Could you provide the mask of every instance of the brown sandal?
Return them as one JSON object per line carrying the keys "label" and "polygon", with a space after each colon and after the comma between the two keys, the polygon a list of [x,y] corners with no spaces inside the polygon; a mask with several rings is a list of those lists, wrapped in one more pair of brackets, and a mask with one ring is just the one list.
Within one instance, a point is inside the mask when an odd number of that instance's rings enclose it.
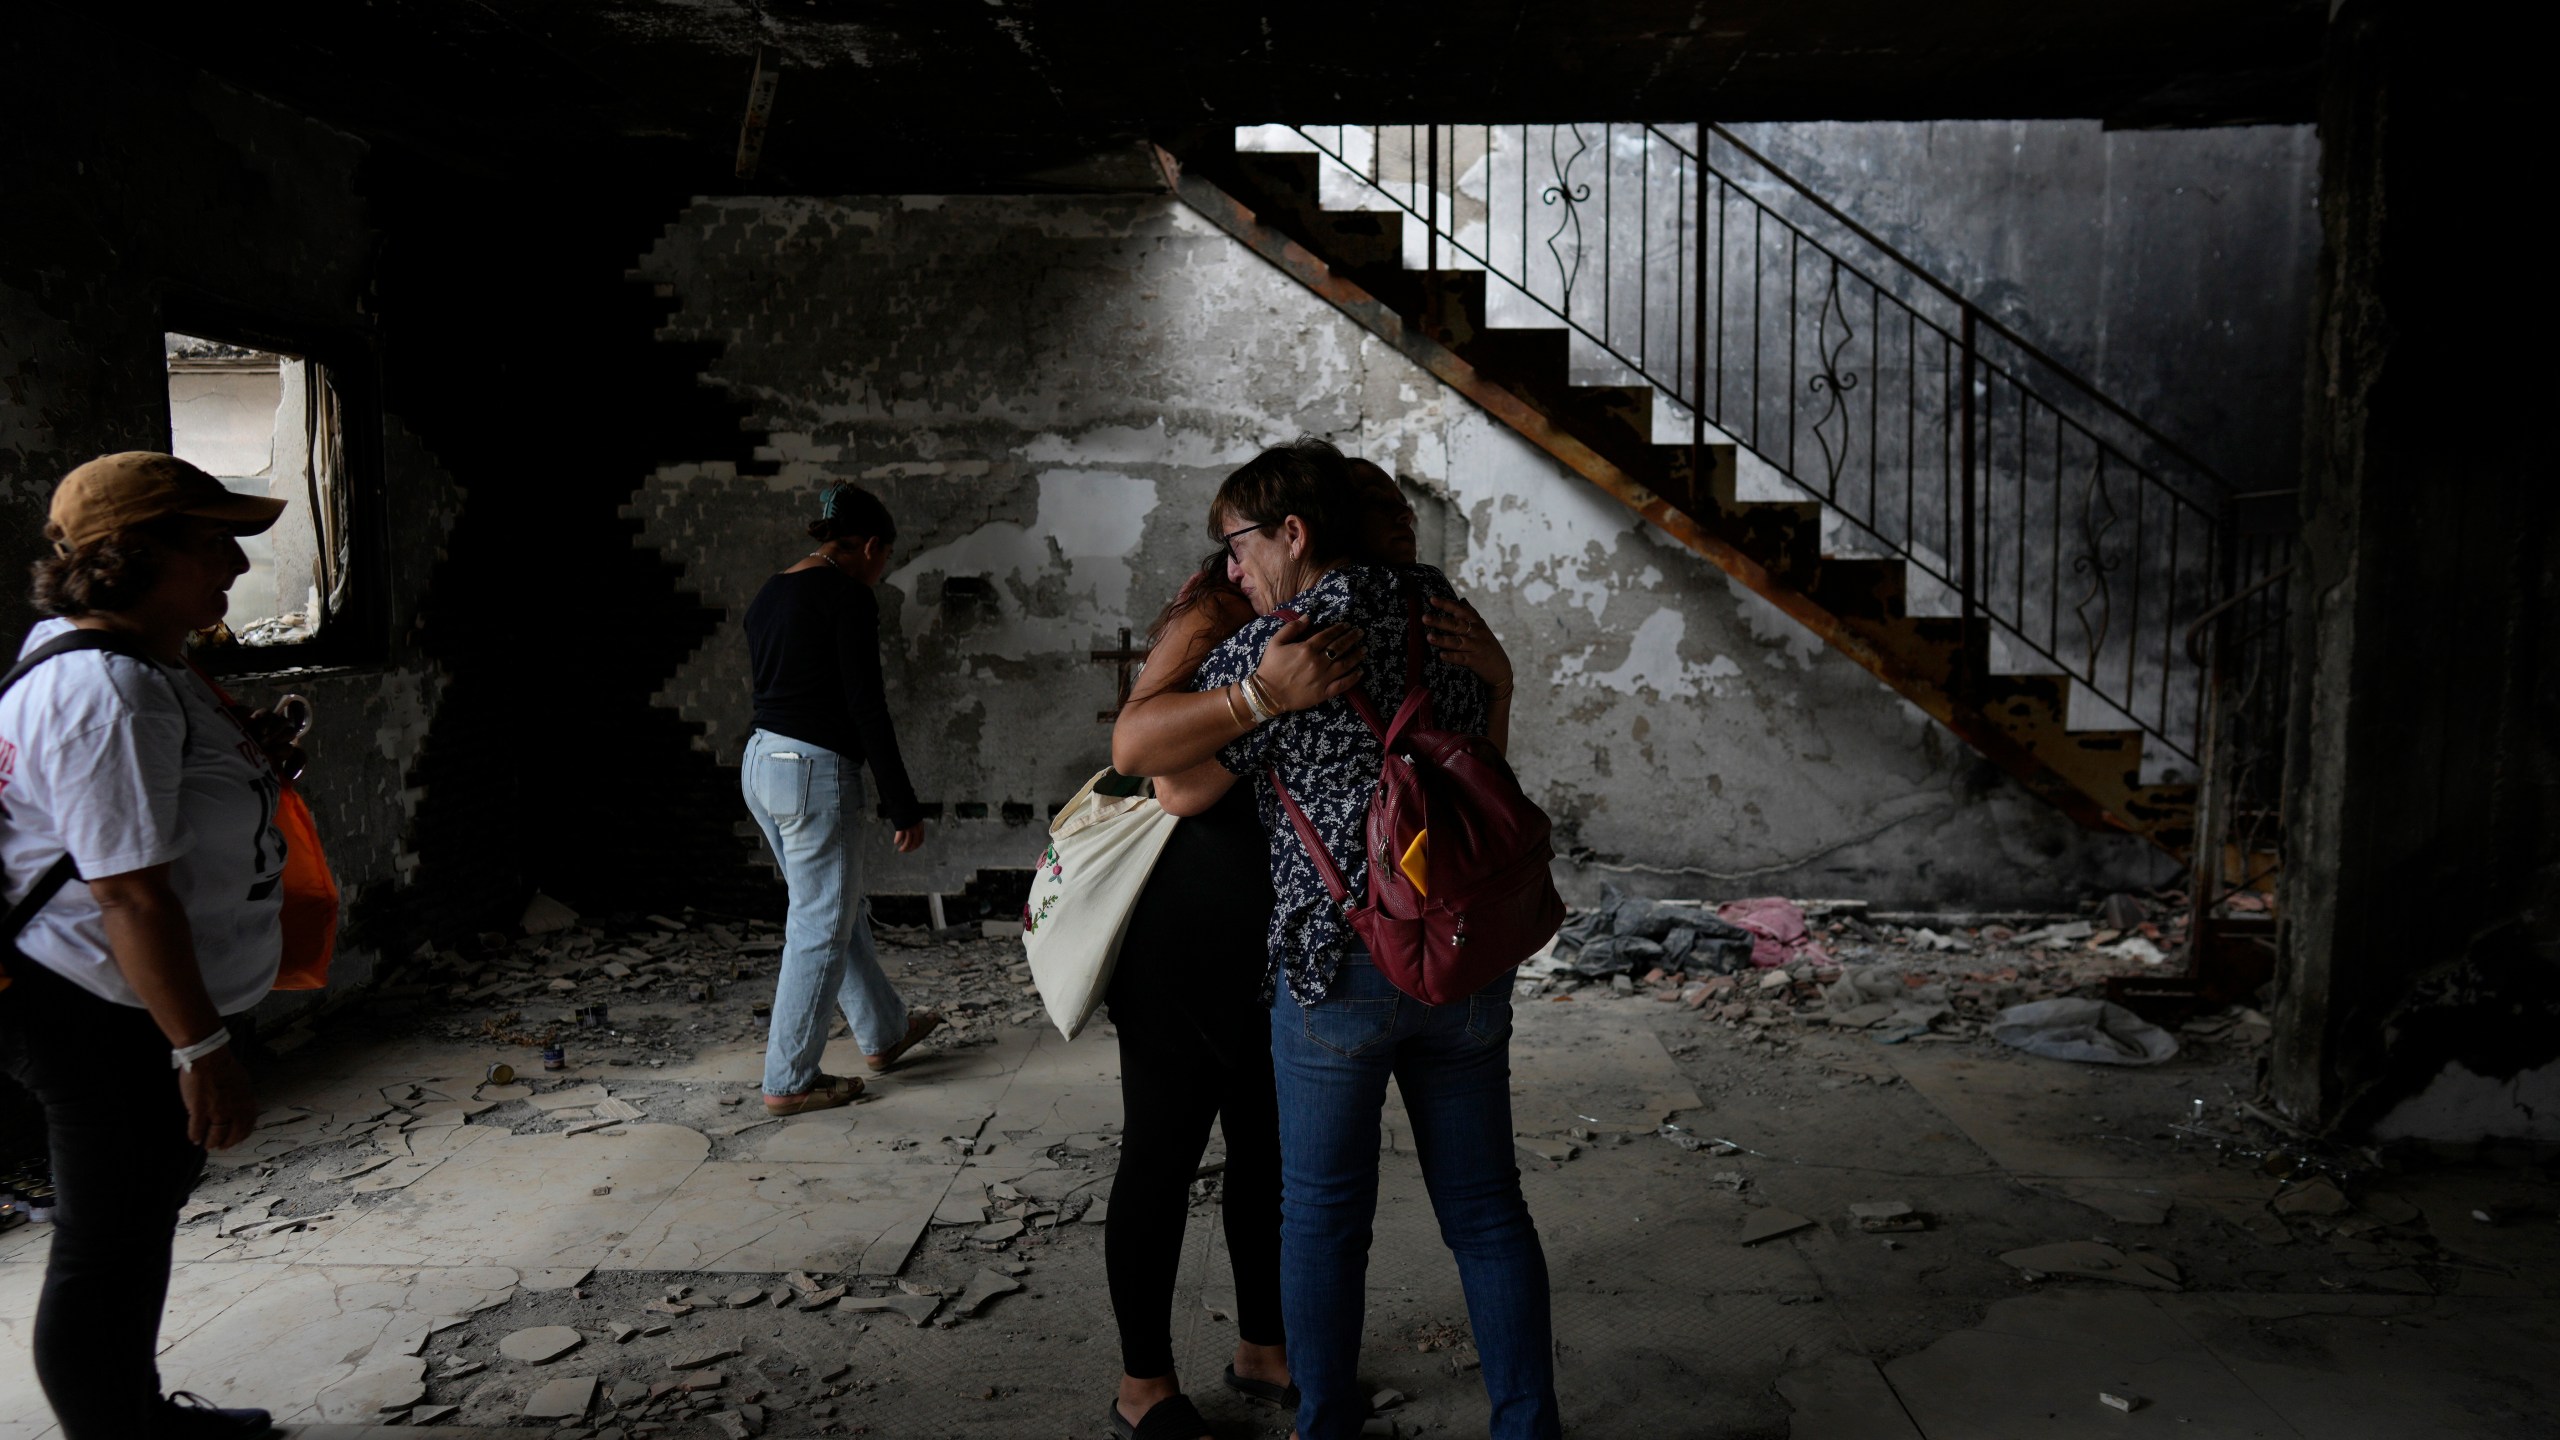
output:
{"label": "brown sandal", "polygon": [[820,1074],[809,1090],[791,1095],[766,1094],[763,1099],[768,1115],[783,1117],[848,1105],[863,1094],[866,1082],[856,1077],[837,1077]]}
{"label": "brown sandal", "polygon": [[915,1045],[944,1024],[943,1017],[937,1012],[928,1010],[911,1013],[905,1036],[886,1051],[867,1056],[866,1063],[871,1071],[878,1073],[891,1069]]}

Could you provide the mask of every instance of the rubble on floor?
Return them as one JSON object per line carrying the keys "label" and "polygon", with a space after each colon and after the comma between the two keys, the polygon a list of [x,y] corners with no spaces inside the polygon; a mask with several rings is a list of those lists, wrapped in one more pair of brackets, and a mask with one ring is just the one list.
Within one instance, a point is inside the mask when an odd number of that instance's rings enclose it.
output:
{"label": "rubble on floor", "polygon": [[[2185,915],[2168,904],[2117,893],[2091,905],[2089,916],[2014,914],[1994,917],[1874,911],[1866,902],[1752,898],[1722,902],[1631,898],[1604,884],[1601,903],[1573,914],[1547,953],[1523,967],[1524,992],[1559,1001],[1596,990],[1683,1007],[1754,1042],[1784,1049],[1810,1026],[1863,1034],[1882,1044],[1954,1043],[1988,1035],[1996,1026],[2040,1024],[2045,1012],[2006,1013],[2047,1000],[2102,999],[2107,979],[2160,966],[2184,944]],[[2174,1038],[2112,1005],[2121,1022],[2096,1039],[2122,1062],[2128,1049],[2145,1060],[2164,1059],[2182,1043],[2250,1051],[2268,1042],[2272,1025],[2256,1007],[2234,1006],[2184,1020]]]}

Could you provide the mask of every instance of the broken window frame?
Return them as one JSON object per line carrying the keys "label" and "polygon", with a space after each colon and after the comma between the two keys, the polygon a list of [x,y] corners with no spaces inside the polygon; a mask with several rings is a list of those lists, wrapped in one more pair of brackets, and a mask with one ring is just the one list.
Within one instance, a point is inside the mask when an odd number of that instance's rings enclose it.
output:
{"label": "broken window frame", "polygon": [[[334,417],[334,444],[314,444],[309,478],[317,546],[313,574],[323,592],[321,622],[305,638],[254,646],[229,638],[198,644],[191,653],[198,664],[215,675],[242,676],[377,663],[387,657],[387,548],[380,479],[380,371],[369,335],[327,327],[297,325],[200,297],[173,297],[164,305],[160,330],[280,355],[304,364],[306,434],[327,435],[322,422]],[[161,448],[174,448],[173,419],[164,380]]]}

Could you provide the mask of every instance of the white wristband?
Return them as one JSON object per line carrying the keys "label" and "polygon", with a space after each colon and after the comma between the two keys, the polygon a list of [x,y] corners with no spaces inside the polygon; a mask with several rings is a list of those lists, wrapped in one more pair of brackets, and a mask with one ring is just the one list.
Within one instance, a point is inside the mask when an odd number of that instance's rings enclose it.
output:
{"label": "white wristband", "polygon": [[212,1035],[193,1045],[172,1049],[172,1064],[174,1069],[191,1072],[195,1062],[229,1045],[232,1038],[226,1027],[216,1029]]}

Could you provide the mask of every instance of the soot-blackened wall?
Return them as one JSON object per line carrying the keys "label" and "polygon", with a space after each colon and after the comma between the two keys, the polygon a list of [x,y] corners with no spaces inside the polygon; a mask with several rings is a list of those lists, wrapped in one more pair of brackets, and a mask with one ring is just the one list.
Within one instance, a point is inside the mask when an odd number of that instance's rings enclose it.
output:
{"label": "soot-blackened wall", "polygon": [[[57,11],[40,7],[14,17],[0,50],[8,81],[0,189],[12,219],[0,232],[0,592],[0,634],[13,650],[34,616],[25,598],[24,567],[44,551],[41,529],[54,484],[71,465],[106,451],[169,447],[168,386],[161,336],[166,329],[228,324],[328,355],[342,370],[358,484],[358,559],[365,602],[339,632],[352,645],[350,662],[284,677],[249,675],[259,656],[219,657],[241,699],[263,703],[288,687],[312,697],[317,722],[303,785],[350,906],[333,990],[364,981],[396,934],[387,923],[418,875],[408,824],[417,795],[407,772],[438,705],[442,676],[409,642],[417,603],[460,498],[453,483],[402,424],[375,405],[379,334],[371,302],[379,239],[363,191],[371,152],[360,141],[256,96],[92,35]],[[318,999],[308,992],[269,1001],[270,1018]]]}
{"label": "soot-blackened wall", "polygon": [[734,767],[750,713],[741,617],[758,584],[808,549],[801,530],[823,485],[849,477],[877,489],[900,519],[900,555],[881,593],[892,700],[922,797],[945,808],[920,855],[873,855],[879,890],[953,889],[978,867],[1027,867],[1042,845],[1034,824],[1105,761],[1113,669],[1089,658],[1147,620],[1206,549],[1204,511],[1223,474],[1273,441],[1317,433],[1417,479],[1437,555],[1513,649],[1523,678],[1514,733],[1518,766],[1584,860],[1567,877],[1585,895],[1602,879],[1692,893],[1759,891],[1987,901],[2048,901],[2088,886],[2157,878],[2163,865],[2131,840],[2083,833],[2000,776],[1897,696],[1169,198],[706,199],[679,216],[641,266],[680,302],[667,337],[719,349],[709,374],[750,409],[775,473],[744,476],[727,462],[667,465],[635,501],[642,542],[681,567],[683,584],[726,618],[660,694]]}

